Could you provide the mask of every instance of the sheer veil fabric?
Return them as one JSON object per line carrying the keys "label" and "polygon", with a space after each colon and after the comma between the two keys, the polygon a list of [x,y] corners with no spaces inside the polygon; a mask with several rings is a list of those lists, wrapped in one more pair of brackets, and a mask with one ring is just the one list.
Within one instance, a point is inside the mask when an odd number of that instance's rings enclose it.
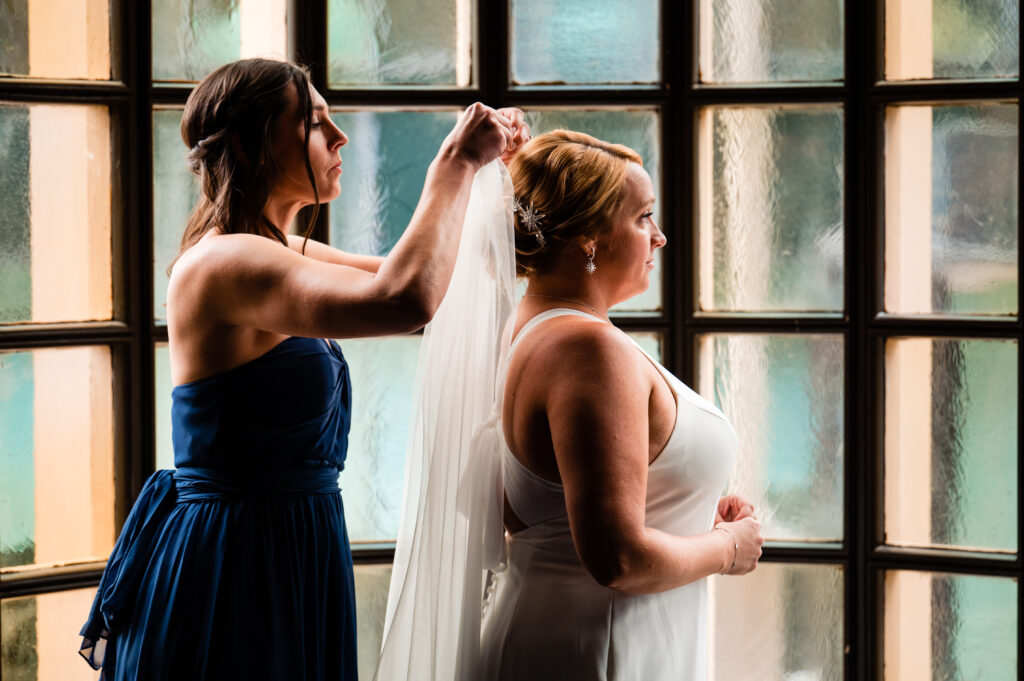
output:
{"label": "sheer veil fabric", "polygon": [[515,304],[515,275],[512,182],[503,164],[497,159],[481,169],[474,180],[454,271],[449,289],[432,322],[425,329],[418,363],[406,465],[403,503],[385,621],[381,655],[374,678],[378,681],[466,681],[480,679],[480,628],[488,570],[500,570],[505,548],[502,521],[502,499],[500,407]]}

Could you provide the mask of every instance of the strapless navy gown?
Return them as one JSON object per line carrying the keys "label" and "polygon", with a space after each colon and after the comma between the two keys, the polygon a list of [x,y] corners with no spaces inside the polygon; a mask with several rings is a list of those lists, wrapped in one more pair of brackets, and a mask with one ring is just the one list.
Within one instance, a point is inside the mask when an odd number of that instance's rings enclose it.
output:
{"label": "strapless navy gown", "polygon": [[234,369],[174,388],[172,395],[173,440],[176,471],[158,470],[146,483],[111,554],[87,623],[83,628],[83,656],[108,679],[186,679],[309,680],[357,678],[355,604],[351,556],[337,480],[345,459],[350,419],[351,390],[347,366],[337,343],[292,336],[259,358]]}

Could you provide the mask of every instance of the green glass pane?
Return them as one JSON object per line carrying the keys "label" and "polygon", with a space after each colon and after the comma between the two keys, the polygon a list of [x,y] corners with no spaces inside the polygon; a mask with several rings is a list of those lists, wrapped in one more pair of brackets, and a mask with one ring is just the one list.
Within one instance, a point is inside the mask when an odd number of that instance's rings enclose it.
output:
{"label": "green glass pane", "polygon": [[459,0],[328,0],[328,78],[331,87],[416,86],[433,86],[466,87],[472,84],[473,3]]}
{"label": "green glass pane", "polygon": [[969,105],[914,105],[888,107],[886,112],[885,167],[885,310],[896,314],[1017,315],[1018,301],[1018,105],[998,102]]}
{"label": "green glass pane", "polygon": [[886,572],[884,586],[884,680],[889,681],[917,678],[950,681],[981,679],[988,681],[1016,681],[1018,665],[1018,583],[1016,579],[907,571]]}
{"label": "green glass pane", "polygon": [[707,83],[734,83],[836,81],[843,79],[844,19],[844,0],[701,0],[699,10],[699,45],[700,81]]}
{"label": "green glass pane", "polygon": [[5,322],[31,319],[31,241],[30,182],[30,123],[28,106],[0,106],[0,194],[5,198],[0,203],[0,292],[0,322]]}
{"label": "green glass pane", "polygon": [[106,559],[114,542],[114,444],[113,377],[110,348],[103,345],[0,352],[0,487],[0,570],[35,565],[50,565]]}
{"label": "green glass pane", "polygon": [[174,459],[172,439],[171,394],[173,387],[172,383],[168,343],[157,343],[154,350],[155,370],[155,434],[156,470],[174,468]]}
{"label": "green glass pane", "polygon": [[408,432],[412,409],[413,392],[421,335],[366,339],[346,339],[340,343],[349,366],[353,389],[353,412],[346,465],[340,479],[344,499],[349,537],[354,542],[394,541],[397,535],[402,499]]}
{"label": "green glass pane", "polygon": [[0,74],[22,77],[56,79],[106,80],[111,79],[111,5],[111,0],[3,0],[0,4]]}
{"label": "green glass pane", "polygon": [[1019,74],[1019,0],[888,0],[885,4],[885,77],[889,80],[936,79],[1012,78]]}
{"label": "green glass pane", "polygon": [[421,195],[427,171],[441,144],[456,122],[459,113],[452,111],[380,111],[344,112],[334,111],[331,118],[349,136],[350,142],[340,150],[343,161],[342,195],[330,205],[330,244],[345,251],[369,254],[387,254],[407,227]]}
{"label": "green glass pane", "polygon": [[511,0],[511,74],[513,85],[556,84],[654,84],[660,82],[660,24],[659,3],[653,0],[636,0],[626,3],[609,0],[564,0],[557,2],[542,0]]}
{"label": "green glass pane", "polygon": [[[544,108],[527,110],[526,119],[534,136],[557,129],[566,129],[585,133],[608,142],[622,144],[635,150],[642,158],[653,183],[656,200],[653,216],[671,241],[671,229],[661,222],[660,159],[660,119],[657,111],[646,109],[567,109]],[[662,279],[661,250],[655,256],[655,267],[650,276],[650,286],[646,292],[611,308],[616,312],[648,312],[660,310],[662,306]],[[600,267],[600,252],[595,257],[596,264]]]}
{"label": "green glass pane", "polygon": [[663,348],[664,338],[663,334],[656,332],[627,332],[630,337],[635,341],[652,357],[661,364],[663,361]]}
{"label": "green glass pane", "polygon": [[761,562],[753,572],[740,578],[715,576],[709,580],[709,610],[714,624],[711,628],[710,681],[763,681],[767,679],[842,681],[844,660],[844,573],[839,565],[804,565]]}
{"label": "green glass pane", "polygon": [[844,348],[842,336],[819,334],[796,335],[710,334],[697,337],[699,392],[721,408],[736,430],[739,438],[738,459],[727,490],[746,497],[754,504],[766,539],[789,541],[836,542],[843,540],[844,394],[843,384]]}
{"label": "green glass pane", "polygon": [[886,541],[891,544],[950,547],[1015,552],[1018,548],[1018,514],[1006,510],[1017,508],[1018,390],[1018,346],[1016,341],[916,338],[888,339],[885,356],[885,519]]}
{"label": "green glass pane", "polygon": [[218,66],[241,57],[241,37],[240,0],[163,0],[152,3],[152,79],[159,81],[198,81]]}
{"label": "green glass pane", "polygon": [[178,109],[156,109],[153,113],[153,197],[154,233],[153,237],[154,267],[154,318],[159,321],[166,321],[166,296],[168,281],[167,269],[177,254],[188,218],[199,197],[199,188],[197,180],[186,164],[186,149],[180,135],[182,110]]}
{"label": "green glass pane", "polygon": [[844,248],[844,159],[843,110],[835,106],[793,107],[741,107],[709,107],[700,113],[698,181],[698,299],[700,310],[738,312],[837,312],[843,310]]}
{"label": "green glass pane", "polygon": [[0,604],[0,676],[6,681],[95,681],[97,674],[76,654],[82,638],[77,634],[96,594],[96,588],[85,588],[21,597],[4,599]]}
{"label": "green glass pane", "polygon": [[392,568],[390,564],[384,565],[365,564],[354,566],[354,577],[356,596],[357,648],[359,678],[372,679],[380,654]]}

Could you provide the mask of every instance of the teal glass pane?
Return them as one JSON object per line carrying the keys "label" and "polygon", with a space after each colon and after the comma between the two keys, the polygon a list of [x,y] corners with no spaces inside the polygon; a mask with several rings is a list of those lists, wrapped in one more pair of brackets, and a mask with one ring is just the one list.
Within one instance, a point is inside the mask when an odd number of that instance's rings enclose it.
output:
{"label": "teal glass pane", "polygon": [[241,57],[241,43],[239,10],[240,0],[166,0],[152,3],[152,77],[158,81],[198,81],[218,66]]}
{"label": "teal glass pane", "polygon": [[390,564],[377,565],[369,564],[358,564],[353,567],[356,597],[357,643],[358,672],[361,679],[372,679],[380,653],[392,568]]}
{"label": "teal glass pane", "polygon": [[664,338],[663,334],[656,332],[626,332],[630,337],[640,345],[643,350],[660,363],[664,363],[663,356],[663,348]]}
{"label": "teal glass pane", "polygon": [[752,501],[766,539],[787,541],[838,542],[843,540],[844,396],[843,380],[844,348],[842,336],[821,334],[789,335],[731,334],[712,334],[697,336],[698,392],[719,406],[736,429],[739,441],[737,462],[727,489]]}
{"label": "teal glass pane", "polygon": [[[664,233],[670,234],[671,230],[661,220],[660,168],[662,160],[660,156],[660,118],[657,111],[646,109],[567,109],[543,108],[526,111],[526,119],[534,136],[557,129],[566,129],[585,133],[608,142],[622,144],[635,150],[642,158],[653,183],[656,200],[653,215]],[[650,312],[660,310],[662,306],[662,279],[661,250],[656,252],[655,265],[650,277],[650,286],[646,292],[611,308],[614,312]],[[595,257],[596,264],[600,267],[600,252]]]}
{"label": "teal glass pane", "polygon": [[512,0],[510,5],[511,35],[511,77],[513,85],[612,84],[656,84],[661,80],[659,3],[654,0],[636,0],[626,3],[609,0],[564,0],[557,2],[542,0]]}
{"label": "teal glass pane", "polygon": [[156,455],[155,470],[174,468],[174,460],[172,438],[171,400],[172,384],[168,343],[157,343],[154,350],[155,370],[155,451]]}
{"label": "teal glass pane", "polygon": [[168,281],[167,269],[177,254],[188,218],[199,197],[198,181],[186,164],[186,149],[180,135],[182,109],[155,109],[153,113],[153,205],[154,225],[153,244],[154,316],[157,321],[166,321],[166,296]]}
{"label": "teal glass pane", "polygon": [[332,246],[351,252],[380,255],[388,253],[407,227],[420,197],[428,168],[445,138],[457,121],[458,111],[370,111],[352,112],[334,111],[331,118],[349,136],[350,142],[340,150],[343,161],[342,195],[331,204],[329,240]]}
{"label": "teal glass pane", "polygon": [[0,604],[0,676],[6,681],[94,681],[98,674],[87,665],[77,653],[82,640],[78,632],[95,596],[96,588],[87,588],[5,599]]}
{"label": "teal glass pane", "polygon": [[698,164],[698,301],[700,310],[712,312],[836,312],[843,310],[844,252],[844,159],[843,110],[837,106],[726,106],[705,108],[699,115]]}
{"label": "teal glass pane", "polygon": [[331,87],[418,86],[446,87],[469,87],[473,80],[472,48],[474,3],[461,0],[328,0],[328,79]]}
{"label": "teal glass pane", "polygon": [[364,542],[394,541],[397,535],[402,499],[408,432],[412,411],[413,389],[421,335],[366,339],[346,339],[340,343],[349,366],[353,388],[352,422],[345,468],[340,478],[345,504],[348,533],[353,543]]}
{"label": "teal glass pane", "polygon": [[1018,194],[1019,190],[1018,111],[1017,103],[985,102],[969,105],[902,105],[887,108],[885,124],[885,310],[897,314],[982,315],[1016,316],[1019,308],[1018,277]]}
{"label": "teal glass pane", "polygon": [[699,7],[699,78],[703,83],[816,82],[842,80],[844,73],[844,0],[701,0]]}
{"label": "teal glass pane", "polygon": [[886,571],[884,583],[884,681],[922,678],[945,681],[980,679],[987,681],[1016,681],[1018,665],[1018,580],[1007,578],[907,571]]}
{"label": "teal glass pane", "polygon": [[763,681],[767,679],[842,681],[844,660],[844,575],[841,565],[805,565],[761,562],[753,573],[740,577],[714,576],[709,579],[708,601],[712,620],[709,681]]}
{"label": "teal glass pane", "polygon": [[37,565],[46,566],[106,559],[114,543],[114,444],[113,373],[110,348],[104,345],[0,351],[0,478],[0,571]]}
{"label": "teal glass pane", "polygon": [[885,5],[885,77],[889,80],[938,79],[1012,78],[1019,75],[1019,49],[1020,9],[1018,0],[886,0]]}
{"label": "teal glass pane", "polygon": [[885,343],[885,539],[890,544],[1017,552],[1019,519],[1013,510],[1018,505],[1017,462],[1019,420],[1018,389],[1018,345],[1016,341],[972,339],[894,338]]}

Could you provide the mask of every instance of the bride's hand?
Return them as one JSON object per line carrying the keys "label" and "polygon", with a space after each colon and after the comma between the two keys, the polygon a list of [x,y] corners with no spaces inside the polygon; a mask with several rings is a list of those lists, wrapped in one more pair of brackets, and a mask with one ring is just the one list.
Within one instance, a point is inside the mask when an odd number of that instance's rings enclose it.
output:
{"label": "bride's hand", "polygon": [[500,157],[503,163],[508,164],[521,146],[530,140],[530,128],[525,122],[525,115],[520,109],[509,107],[496,110],[511,122],[514,134],[512,140],[509,145]]}
{"label": "bride's hand", "polygon": [[503,115],[478,101],[466,109],[453,129],[442,144],[439,154],[443,156],[450,155],[470,163],[477,170],[496,158],[507,150],[515,137],[512,122]]}
{"label": "bride's hand", "polygon": [[722,574],[733,575],[741,575],[746,574],[754,570],[761,555],[761,547],[764,541],[761,532],[761,526],[758,520],[751,515],[735,522],[723,522],[716,524],[714,529],[728,535],[730,540],[729,547],[732,551],[732,557],[727,556],[726,567]]}
{"label": "bride's hand", "polygon": [[732,522],[737,521],[754,514],[754,506],[748,501],[738,495],[729,495],[720,498],[717,506],[715,524],[723,522]]}

